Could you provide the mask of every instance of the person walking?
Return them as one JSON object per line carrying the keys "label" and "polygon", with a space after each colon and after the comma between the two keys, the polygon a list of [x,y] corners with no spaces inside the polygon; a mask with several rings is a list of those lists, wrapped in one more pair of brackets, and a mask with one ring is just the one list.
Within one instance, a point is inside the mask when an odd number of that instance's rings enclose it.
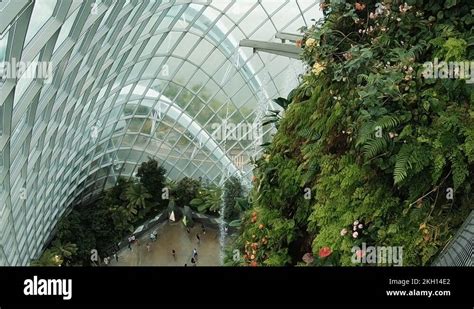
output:
{"label": "person walking", "polygon": [[176,260],[176,252],[173,248],[172,253],[172,255],[175,260]]}
{"label": "person walking", "polygon": [[196,234],[196,237],[198,241],[198,246],[200,243],[200,238],[199,234]]}
{"label": "person walking", "polygon": [[147,252],[151,252],[150,251],[151,248],[150,243],[148,243],[146,244]]}
{"label": "person walking", "polygon": [[206,230],[204,225],[202,222],[201,226],[203,235],[207,234],[206,233]]}
{"label": "person walking", "polygon": [[195,247],[193,250],[193,255],[192,253],[193,260],[194,258],[197,262],[198,256],[197,250]]}

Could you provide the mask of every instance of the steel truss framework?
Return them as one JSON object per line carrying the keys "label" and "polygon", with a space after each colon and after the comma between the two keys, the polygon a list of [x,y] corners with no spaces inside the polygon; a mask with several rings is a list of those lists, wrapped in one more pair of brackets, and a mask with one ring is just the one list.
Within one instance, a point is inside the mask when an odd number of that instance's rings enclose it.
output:
{"label": "steel truss framework", "polygon": [[[239,48],[239,40],[252,39],[277,42],[276,33],[295,33],[318,13],[316,0],[271,0],[157,1],[129,0],[125,1],[61,0],[3,0],[0,6],[0,61],[47,62],[52,64],[53,72],[52,80],[22,77],[8,78],[0,82],[0,265],[25,265],[39,255],[57,220],[71,204],[86,200],[114,184],[118,176],[131,177],[135,172],[137,165],[151,156],[163,163],[171,179],[178,179],[184,176],[201,177],[210,182],[221,183],[229,175],[237,175],[246,183],[252,173],[248,158],[258,156],[261,150],[258,143],[229,139],[231,132],[218,141],[211,131],[211,119],[224,123],[238,120],[244,123],[260,124],[267,109],[276,109],[270,99],[287,95],[302,69],[298,61],[275,55],[253,53],[251,49]],[[261,133],[261,138],[268,138],[273,128],[265,128]],[[242,166],[236,163],[235,157],[243,157],[246,162]]]}

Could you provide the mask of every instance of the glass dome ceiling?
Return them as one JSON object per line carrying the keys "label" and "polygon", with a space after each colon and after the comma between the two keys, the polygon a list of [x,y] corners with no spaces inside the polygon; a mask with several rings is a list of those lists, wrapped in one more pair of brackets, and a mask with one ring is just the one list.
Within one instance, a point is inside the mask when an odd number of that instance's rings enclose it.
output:
{"label": "glass dome ceiling", "polygon": [[[86,199],[114,184],[118,176],[129,177],[134,175],[138,164],[154,156],[166,168],[171,179],[179,179],[185,176],[204,179],[209,182],[220,183],[234,174],[248,184],[251,176],[250,158],[258,156],[262,150],[260,145],[270,138],[273,128],[261,124],[268,110],[278,109],[271,99],[288,96],[303,69],[301,61],[238,46],[241,40],[248,39],[269,42],[282,42],[274,36],[278,33],[299,33],[298,29],[312,22],[310,18],[320,15],[318,2],[311,0],[264,0],[162,1],[2,0],[0,4],[0,63],[26,62],[28,69],[39,71],[41,64],[48,63],[53,74],[47,80],[28,76],[6,77],[0,81],[0,225],[4,230],[0,258],[9,259],[4,253],[15,252],[9,264],[22,264],[36,254],[55,221],[70,204]],[[18,235],[25,234],[34,227],[36,235],[28,242]]]}

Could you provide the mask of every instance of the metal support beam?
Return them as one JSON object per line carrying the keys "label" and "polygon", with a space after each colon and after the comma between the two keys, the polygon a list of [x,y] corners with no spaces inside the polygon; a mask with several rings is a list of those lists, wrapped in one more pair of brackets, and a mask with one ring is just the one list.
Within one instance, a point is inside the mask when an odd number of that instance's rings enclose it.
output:
{"label": "metal support beam", "polygon": [[303,39],[303,35],[294,34],[290,33],[281,32],[277,32],[275,36],[275,38],[283,40],[282,41],[282,43],[285,43],[288,39],[288,41],[296,43],[297,40],[299,40]]}
{"label": "metal support beam", "polygon": [[254,53],[255,52],[259,51],[278,55],[296,59],[300,59],[300,56],[302,52],[302,49],[293,45],[278,43],[245,39],[240,41],[239,46],[244,47],[249,47],[253,48]]}

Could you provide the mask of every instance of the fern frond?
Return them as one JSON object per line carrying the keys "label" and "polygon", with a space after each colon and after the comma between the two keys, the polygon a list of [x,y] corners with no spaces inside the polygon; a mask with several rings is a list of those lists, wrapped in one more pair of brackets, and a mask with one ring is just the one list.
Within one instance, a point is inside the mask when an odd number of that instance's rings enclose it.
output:
{"label": "fern frond", "polygon": [[388,129],[386,130],[392,129],[396,127],[400,124],[400,121],[398,117],[389,115],[385,115],[376,121],[375,124],[374,131],[375,129],[375,128],[379,127],[383,129]]}
{"label": "fern frond", "polygon": [[433,169],[432,176],[433,184],[437,182],[441,176],[444,168],[446,164],[446,160],[444,155],[442,154],[438,154],[435,156]]}
{"label": "fern frond", "polygon": [[364,156],[368,159],[370,159],[384,152],[387,148],[389,144],[389,141],[384,137],[380,138],[378,138],[372,139],[366,142],[362,148],[363,150]]}
{"label": "fern frond", "polygon": [[432,162],[432,150],[427,145],[421,144],[403,144],[395,159],[394,176],[394,180],[395,184],[399,184],[405,180],[409,175],[409,171],[414,175],[422,171],[425,167],[429,166]]}
{"label": "fern frond", "polygon": [[412,145],[408,145],[404,144],[401,148],[399,152],[396,157],[396,161],[394,169],[394,183],[397,184],[401,183],[407,176],[408,175],[408,171],[411,169],[412,165],[410,159],[413,149]]}
{"label": "fern frond", "polygon": [[465,142],[463,146],[464,152],[466,154],[469,163],[473,163],[474,161],[474,129],[466,129],[464,134],[465,134],[466,137]]}
{"label": "fern frond", "polygon": [[371,121],[368,121],[363,124],[359,130],[357,134],[356,147],[360,147],[358,146],[363,145],[371,139],[374,134],[375,122]]}
{"label": "fern frond", "polygon": [[375,133],[381,129],[383,135],[386,135],[387,131],[392,129],[396,127],[400,124],[400,119],[395,116],[386,115],[375,121],[368,121],[363,124],[359,130],[357,136],[356,147],[363,145],[369,142],[374,140]]}
{"label": "fern frond", "polygon": [[467,165],[462,154],[458,151],[457,150],[454,154],[449,157],[450,160],[452,164],[453,177],[454,189],[456,190],[464,181],[469,174],[469,170]]}
{"label": "fern frond", "polygon": [[298,133],[299,136],[307,140],[312,140],[317,137],[318,134],[315,132],[314,132],[309,128],[305,128],[301,130]]}

